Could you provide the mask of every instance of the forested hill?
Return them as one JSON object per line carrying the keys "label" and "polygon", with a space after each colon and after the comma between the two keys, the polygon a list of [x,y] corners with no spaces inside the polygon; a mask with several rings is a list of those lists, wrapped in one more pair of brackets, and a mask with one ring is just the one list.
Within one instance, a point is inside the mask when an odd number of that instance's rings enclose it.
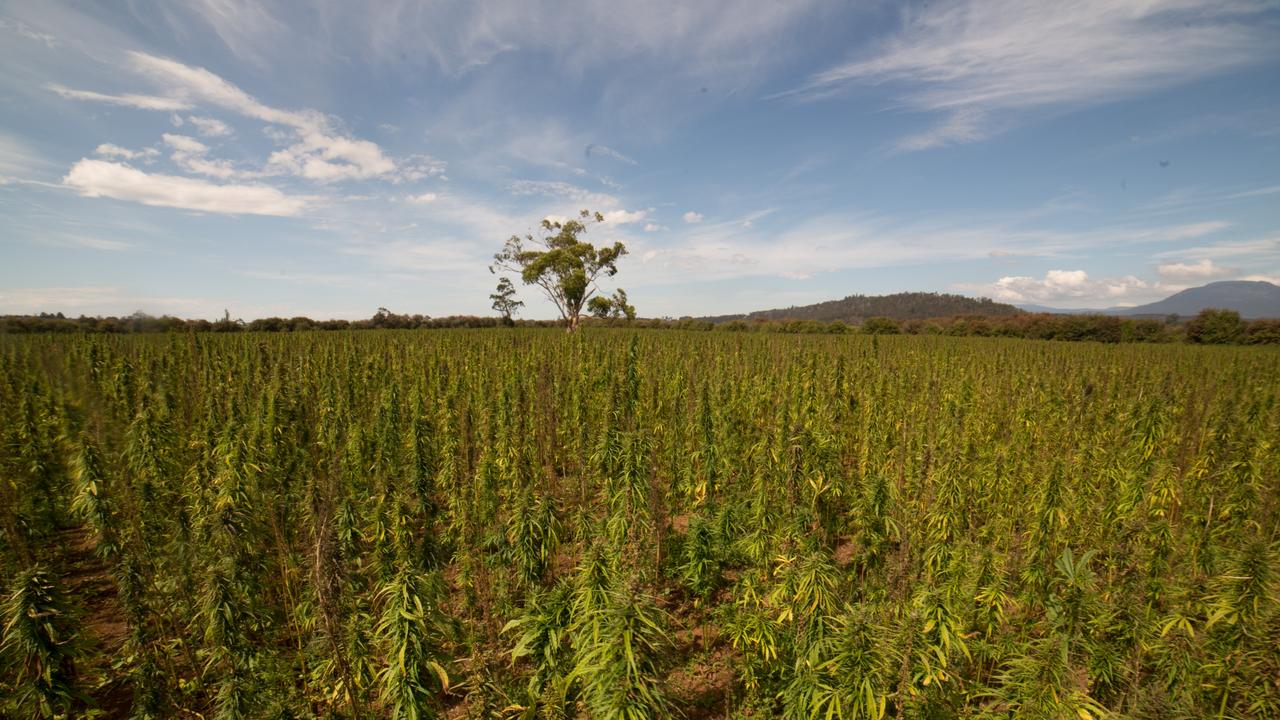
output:
{"label": "forested hill", "polygon": [[703,318],[713,322],[723,322],[735,320],[803,320],[859,322],[870,317],[885,317],[901,320],[918,320],[966,315],[1005,316],[1021,314],[1025,312],[1017,307],[983,298],[978,299],[952,294],[910,292],[879,296],[851,295],[842,299],[801,306],[757,311],[742,315],[728,315]]}

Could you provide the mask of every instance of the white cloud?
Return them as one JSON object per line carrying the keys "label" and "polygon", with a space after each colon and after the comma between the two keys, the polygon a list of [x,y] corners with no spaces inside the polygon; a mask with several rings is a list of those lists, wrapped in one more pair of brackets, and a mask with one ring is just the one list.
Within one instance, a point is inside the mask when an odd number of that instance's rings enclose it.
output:
{"label": "white cloud", "polygon": [[1161,253],[1158,257],[1166,258],[1205,259],[1235,258],[1240,262],[1258,263],[1280,260],[1280,235],[1255,239],[1238,241],[1226,241]]}
{"label": "white cloud", "polygon": [[696,224],[702,222],[703,216],[699,213],[692,211],[687,211],[682,216],[683,221],[688,224]]}
{"label": "white cloud", "polygon": [[0,288],[0,313],[31,314],[42,312],[63,312],[69,315],[124,316],[136,311],[185,317],[221,318],[225,309],[229,310],[233,318],[242,317],[247,319],[270,316],[288,316],[299,314],[299,308],[279,305],[247,305],[237,298],[200,298],[169,295],[118,286],[97,285],[87,286]]}
{"label": "white cloud", "polygon": [[0,18],[0,28],[10,30],[26,39],[42,43],[49,49],[56,49],[59,44],[56,37],[54,35],[37,31],[21,21],[11,21],[4,18]]}
{"label": "white cloud", "polygon": [[126,242],[92,236],[69,234],[60,235],[61,240],[67,244],[90,249],[108,251],[122,251],[132,248],[132,244]]}
{"label": "white cloud", "polygon": [[[318,182],[323,182],[393,176],[398,166],[373,142],[347,137],[336,130],[333,121],[323,114],[313,110],[290,111],[267,106],[239,88],[207,70],[132,50],[128,55],[133,69],[160,85],[167,91],[168,97],[136,95],[113,95],[73,90],[55,84],[49,87],[65,97],[106,102],[152,110],[182,110],[194,107],[195,103],[207,103],[269,124],[286,126],[293,130],[292,145],[269,156],[268,172],[292,174]],[[211,118],[193,116],[188,118],[203,134],[217,135],[229,130],[225,124]],[[414,170],[415,177],[422,177],[422,169]]]}
{"label": "white cloud", "polygon": [[0,289],[0,308],[8,313],[67,312],[73,313],[96,312],[105,306],[113,306],[118,309],[109,312],[124,314],[133,311],[124,309],[130,299],[122,288],[114,286],[83,286],[79,287],[17,288]]}
{"label": "white cloud", "polygon": [[351,287],[363,284],[359,282],[348,273],[298,273],[281,270],[275,272],[259,270],[246,270],[239,273],[243,277],[254,279],[281,282],[302,285],[314,285],[328,287]]}
{"label": "white cloud", "polygon": [[998,301],[1016,303],[1052,304],[1079,300],[1086,304],[1096,304],[1102,300],[1108,305],[1133,303],[1135,298],[1146,300],[1159,287],[1131,275],[1127,276],[1094,280],[1084,270],[1050,270],[1040,279],[1027,276],[1006,276],[989,285],[961,285],[957,287],[980,293]]}
{"label": "white cloud", "polygon": [[590,144],[586,146],[585,154],[588,158],[593,156],[610,158],[631,165],[638,165],[637,161],[612,148],[598,144]]}
{"label": "white cloud", "polygon": [[171,156],[173,162],[188,172],[205,175],[221,179],[227,179],[241,175],[229,161],[206,158],[209,148],[198,140],[187,136],[166,133],[162,135],[162,140],[174,150]]}
{"label": "white cloud", "polygon": [[405,181],[412,182],[431,177],[448,180],[445,174],[447,165],[444,161],[437,160],[425,155],[412,155],[400,162],[398,171],[393,181],[398,182]]}
{"label": "white cloud", "polygon": [[594,192],[569,183],[558,181],[541,181],[519,180],[512,183],[509,187],[512,194],[519,196],[527,196],[538,195],[552,197],[576,203],[584,207],[579,209],[599,210],[614,207],[619,204],[618,198],[608,194]]}
{"label": "white cloud", "polygon": [[31,174],[43,176],[47,171],[56,171],[58,167],[31,147],[24,140],[0,130],[0,185],[10,182],[38,182],[28,179]]}
{"label": "white cloud", "polygon": [[1022,257],[1059,258],[1077,257],[1099,248],[1132,250],[1165,242],[1171,238],[1206,235],[1221,225],[1213,221],[1167,226],[1114,226],[1066,231],[1019,227],[1026,218],[997,216],[964,224],[929,222],[897,223],[887,219],[838,213],[815,216],[777,229],[758,220],[770,211],[762,210],[738,217],[684,226],[671,237],[639,243],[646,235],[627,239],[638,257],[647,258],[628,286],[661,285],[777,275],[784,273],[818,275],[843,270],[926,265],[959,260],[990,261],[993,252]]}
{"label": "white cloud", "polygon": [[208,137],[224,137],[232,134],[231,128],[225,123],[215,118],[200,116],[190,116],[186,119],[193,124],[201,135]]}
{"label": "white cloud", "polygon": [[405,201],[410,204],[423,205],[435,202],[438,198],[437,194],[432,192],[426,192],[419,195],[411,195],[406,197]]}
{"label": "white cloud", "polygon": [[645,220],[649,214],[649,210],[639,210],[631,211],[620,209],[621,210],[607,211],[602,213],[605,223],[613,225],[622,225],[638,223]]}
{"label": "white cloud", "polygon": [[1237,279],[1248,281],[1256,281],[1267,282],[1276,285],[1280,285],[1280,273],[1273,274],[1254,274],[1241,277]]}
{"label": "white cloud", "polygon": [[63,180],[63,184],[77,190],[85,197],[106,197],[154,206],[180,208],[214,213],[289,216],[298,215],[307,205],[307,198],[287,195],[274,188],[260,185],[221,185],[186,177],[145,173],[127,165],[99,160],[80,159]]}
{"label": "white cloud", "polygon": [[1191,263],[1177,262],[1160,264],[1157,269],[1161,278],[1176,281],[1198,281],[1227,276],[1234,274],[1237,270],[1216,265],[1212,259],[1204,258],[1197,262]]}
{"label": "white cloud", "polygon": [[148,148],[139,151],[135,151],[110,143],[105,143],[100,145],[94,150],[94,154],[105,157],[111,158],[136,159],[144,159],[154,157],[159,155],[159,151],[154,148]]}
{"label": "white cloud", "polygon": [[176,151],[193,154],[203,154],[208,151],[208,147],[193,138],[186,136],[166,133],[162,135],[163,141]]}
{"label": "white cloud", "polygon": [[48,84],[46,88],[65,98],[95,102],[99,102],[121,106],[150,110],[168,111],[189,109],[192,105],[183,99],[133,94],[113,95],[89,91],[71,89],[58,84]]}
{"label": "white cloud", "polygon": [[[485,3],[385,3],[359,8],[339,1],[321,3],[329,42],[379,62],[435,65],[448,74],[459,75],[487,64],[501,54],[525,51],[549,55],[565,73],[574,77],[611,61],[676,68],[684,76],[713,78],[736,83],[788,49],[781,41],[815,3],[811,1],[735,0],[691,4],[677,0],[656,0],[644,3],[621,3],[610,0],[584,0],[569,8],[517,0],[497,0]],[[265,51],[268,38],[257,36]]]}
{"label": "white cloud", "polygon": [[384,155],[374,142],[332,136],[319,132],[301,132],[301,141],[270,155],[268,159],[268,171],[281,171],[315,181],[325,183],[347,180],[367,179],[390,174],[396,169],[394,161]]}
{"label": "white cloud", "polygon": [[779,276],[787,279],[796,280],[806,280],[810,279],[814,276],[811,272],[797,271],[783,271],[778,273]]}
{"label": "white cloud", "polygon": [[643,232],[650,233],[659,232],[668,230],[668,228],[659,224],[650,222],[645,224],[643,228]]}
{"label": "white cloud", "polygon": [[[194,0],[184,5],[205,22],[232,53],[263,68],[267,65],[263,52],[265,46],[285,28],[284,24],[273,16],[264,3],[253,0]],[[174,20],[169,12],[165,12],[166,19]],[[175,29],[187,30],[179,24]]]}
{"label": "white cloud", "polygon": [[995,129],[988,119],[988,113],[974,108],[962,108],[951,113],[949,117],[939,124],[923,132],[905,137],[897,143],[897,149],[904,152],[918,151],[951,145],[980,141],[993,134]]}
{"label": "white cloud", "polygon": [[946,117],[934,130],[903,140],[900,149],[911,150],[980,140],[1002,129],[1010,112],[1039,108],[1079,106],[1128,98],[1276,56],[1274,33],[1266,23],[1253,22],[1265,4],[1244,0],[1226,0],[1209,4],[1192,0],[1088,0],[1047,4],[1033,0],[971,0],[936,4],[919,11],[906,11],[904,30],[869,57],[838,65],[813,76],[796,94],[819,97],[855,83],[897,85],[901,103],[912,110],[946,113]]}

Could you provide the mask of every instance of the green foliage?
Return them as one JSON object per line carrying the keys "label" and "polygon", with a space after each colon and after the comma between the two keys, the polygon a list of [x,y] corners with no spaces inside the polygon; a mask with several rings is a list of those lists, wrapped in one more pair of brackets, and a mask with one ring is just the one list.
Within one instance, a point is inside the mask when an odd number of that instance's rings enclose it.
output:
{"label": "green foliage", "polygon": [[683,546],[683,556],[679,572],[686,588],[703,604],[709,600],[712,594],[721,584],[722,557],[721,544],[713,526],[701,517],[696,517],[690,523],[688,533]]}
{"label": "green foliage", "polygon": [[612,297],[594,296],[588,302],[587,308],[591,315],[599,319],[607,319],[612,318],[619,319],[634,320],[636,316],[635,308],[628,303],[628,299],[624,290],[618,288]]}
{"label": "green foliage", "polygon": [[1228,344],[1238,342],[1244,334],[1246,327],[1238,312],[1232,310],[1216,309],[1205,309],[1198,314],[1187,323],[1186,334],[1188,341],[1198,344]]}
{"label": "green foliage", "polygon": [[862,322],[859,328],[862,333],[873,335],[885,335],[898,334],[900,331],[900,327],[897,321],[886,317],[871,317]]}
{"label": "green foliage", "polygon": [[[588,230],[587,222],[603,223],[603,215],[582,210],[578,219],[541,221],[543,231],[550,234],[538,241],[531,235],[510,237],[502,250],[496,254],[490,270],[503,269],[519,273],[524,283],[538,286],[557,309],[570,331],[577,329],[582,309],[597,291],[596,282],[601,276],[612,277],[617,273],[617,261],[628,252],[622,242],[615,242],[612,246],[597,248],[579,237]],[[627,308],[623,294],[622,305]]]}
{"label": "green foliage", "polygon": [[[161,718],[622,717],[1012,717],[1247,718],[1280,716],[1280,545],[1280,470],[1280,355],[1265,347],[1012,341],[999,337],[1004,323],[1036,323],[1013,316],[962,328],[991,337],[912,334],[716,333],[587,327],[574,337],[547,329],[349,332],[0,337],[0,577],[5,578],[0,715]],[[1105,340],[1114,322],[1061,322],[1052,331]]]}
{"label": "green foliage", "polygon": [[4,621],[3,639],[0,643],[0,667],[4,667],[7,679],[0,682],[0,690],[6,690],[8,697],[0,702],[0,710],[41,718],[65,717],[81,697],[76,666],[80,652],[77,627],[50,571],[44,567],[37,565],[14,577],[0,610]]}
{"label": "green foliage", "polygon": [[607,604],[593,611],[586,621],[596,628],[591,636],[581,636],[577,662],[571,675],[583,685],[585,697],[593,717],[603,720],[645,720],[670,716],[671,710],[660,672],[660,660],[670,644],[663,615],[651,598],[636,592],[618,591],[609,594]]}
{"label": "green foliage", "polygon": [[515,298],[516,291],[509,278],[504,276],[499,280],[495,292],[489,296],[492,302],[492,307],[507,323],[511,323],[513,316],[524,303]]}
{"label": "green foliage", "polygon": [[434,717],[434,697],[449,690],[450,680],[440,657],[441,635],[436,606],[438,594],[427,576],[411,568],[402,568],[377,592],[383,608],[377,627],[377,632],[384,647],[385,665],[379,670],[377,678],[381,686],[380,694],[394,720],[412,720]]}

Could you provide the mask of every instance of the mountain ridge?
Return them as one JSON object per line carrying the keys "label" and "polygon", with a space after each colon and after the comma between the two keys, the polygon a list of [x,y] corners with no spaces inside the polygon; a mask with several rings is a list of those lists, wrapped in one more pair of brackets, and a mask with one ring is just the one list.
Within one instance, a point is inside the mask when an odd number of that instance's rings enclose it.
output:
{"label": "mountain ridge", "polygon": [[1189,317],[1209,308],[1236,310],[1245,319],[1280,318],[1280,286],[1264,281],[1231,281],[1219,281],[1183,290],[1161,300],[1137,306],[1082,309],[1052,308],[1038,305],[1027,304],[1018,306],[1028,312],[1039,312],[1055,314],[1096,314],[1126,316],[1162,316],[1175,315]]}

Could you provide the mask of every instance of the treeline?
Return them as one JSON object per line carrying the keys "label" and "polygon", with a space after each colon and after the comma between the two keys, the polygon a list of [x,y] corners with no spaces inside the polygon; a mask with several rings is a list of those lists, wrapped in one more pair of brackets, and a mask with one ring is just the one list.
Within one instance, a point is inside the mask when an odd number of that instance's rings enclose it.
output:
{"label": "treeline", "polygon": [[436,317],[419,314],[397,314],[381,309],[373,317],[363,320],[328,319],[318,320],[303,316],[261,318],[249,321],[228,318],[215,321],[203,319],[185,319],[167,315],[157,316],[140,313],[122,317],[111,316],[101,317],[90,316],[66,317],[62,314],[14,315],[0,316],[0,334],[53,333],[96,333],[115,334],[181,332],[277,332],[332,331],[371,329],[418,329],[483,328],[513,326],[528,327],[556,327],[559,321],[517,320],[510,323],[499,317],[463,315]]}
{"label": "treeline", "polygon": [[[902,321],[887,317],[871,317],[856,325],[841,321],[740,319],[721,322],[695,318],[606,319],[583,318],[583,326],[700,331],[808,334],[936,335],[962,337],[1003,337],[1027,339],[1115,343],[1280,344],[1280,319],[1244,320],[1231,310],[1207,310],[1183,322],[1175,317],[1164,320],[1097,315],[1024,314],[1011,316],[970,315]],[[465,315],[434,317],[418,314],[396,314],[382,309],[368,320],[316,320],[301,316],[290,318],[271,317],[252,320],[188,320],[170,316],[157,317],[139,313],[125,317],[66,317],[47,313],[36,316],[0,316],[0,334],[65,333],[266,332],[336,331],[378,329],[426,329],[524,327],[547,328],[563,326],[559,320],[508,320],[498,317]]]}
{"label": "treeline", "polygon": [[685,329],[736,332],[777,332],[795,334],[832,334],[855,333],[878,335],[933,335],[967,337],[1004,337],[1043,340],[1086,341],[1109,343],[1156,343],[1187,342],[1195,344],[1280,344],[1280,320],[1272,319],[1245,321],[1235,311],[1209,309],[1185,321],[1093,315],[1027,314],[1005,317],[995,317],[976,315],[901,321],[886,317],[872,317],[855,326],[840,321],[826,322],[811,320],[765,321],[734,320],[718,323],[702,320],[682,320],[665,326]]}

